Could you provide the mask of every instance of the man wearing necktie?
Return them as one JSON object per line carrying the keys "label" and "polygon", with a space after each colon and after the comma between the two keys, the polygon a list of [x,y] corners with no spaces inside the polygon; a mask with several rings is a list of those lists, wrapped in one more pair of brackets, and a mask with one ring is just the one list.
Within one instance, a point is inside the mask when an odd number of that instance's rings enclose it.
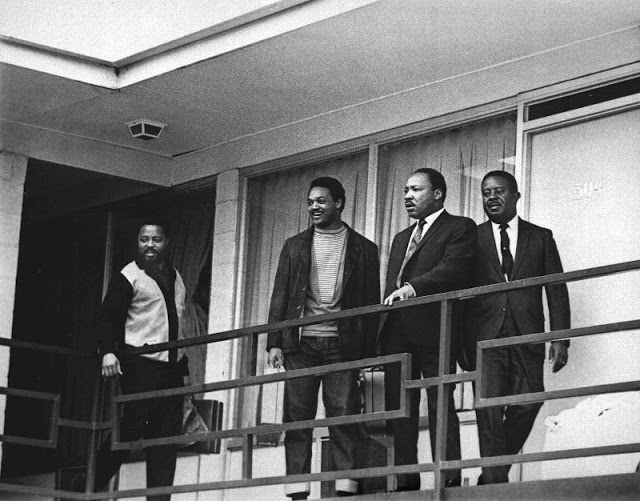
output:
{"label": "man wearing necktie", "polygon": [[[493,171],[486,174],[481,185],[483,207],[489,220],[479,225],[476,258],[473,273],[473,286],[485,285],[562,272],[562,266],[556,245],[550,230],[536,226],[518,217],[516,206],[520,196],[515,178],[505,171]],[[480,296],[470,301],[466,310],[465,340],[470,359],[475,356],[476,341],[544,332],[544,321],[541,286],[503,293]],[[508,347],[486,351],[486,397],[544,391],[543,380],[544,344]],[[518,453],[529,435],[541,404],[534,404],[480,409],[476,410],[480,450],[483,457]],[[566,284],[545,286],[548,305],[551,330],[570,328],[569,300]],[[567,362],[569,341],[551,342],[549,354],[553,372],[560,370]],[[510,465],[484,468],[478,483],[507,482]]]}
{"label": "man wearing necktie", "polygon": [[[449,214],[444,208],[446,193],[446,183],[441,173],[433,169],[423,168],[415,171],[407,181],[404,191],[404,202],[408,215],[417,222],[394,236],[390,253],[384,304],[391,305],[395,301],[459,289],[467,286],[473,260],[476,235],[475,223],[470,219]],[[437,376],[438,368],[440,321],[440,303],[433,303],[424,306],[394,311],[388,314],[380,333],[379,346],[384,354],[409,352],[412,356],[412,378]],[[417,444],[419,428],[420,390],[411,390],[410,418],[391,421],[394,439],[396,465],[417,464]],[[452,397],[453,387],[449,387],[448,403],[447,459],[460,459],[459,424]],[[397,409],[399,405],[399,369],[395,364],[386,367],[387,409]],[[435,449],[437,387],[429,387],[427,391],[430,439],[432,455]],[[397,475],[397,490],[418,490],[420,486],[420,474]],[[446,480],[446,486],[460,485],[460,470],[448,470]],[[455,362],[452,357],[449,370],[455,373]]]}

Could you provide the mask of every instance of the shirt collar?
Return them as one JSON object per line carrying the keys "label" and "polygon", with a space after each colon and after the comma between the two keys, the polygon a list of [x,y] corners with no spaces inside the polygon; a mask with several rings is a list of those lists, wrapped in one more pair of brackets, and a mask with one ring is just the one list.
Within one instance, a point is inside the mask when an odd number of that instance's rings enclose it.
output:
{"label": "shirt collar", "polygon": [[435,212],[424,218],[427,227],[431,226],[440,215],[444,212],[444,208],[441,208],[441,209]]}
{"label": "shirt collar", "polygon": [[[519,218],[516,214],[511,220],[507,222],[509,231],[513,231],[513,233],[517,235],[518,231],[519,223]],[[492,221],[491,222],[493,231],[495,232],[499,232],[500,230],[500,223],[496,223]]]}

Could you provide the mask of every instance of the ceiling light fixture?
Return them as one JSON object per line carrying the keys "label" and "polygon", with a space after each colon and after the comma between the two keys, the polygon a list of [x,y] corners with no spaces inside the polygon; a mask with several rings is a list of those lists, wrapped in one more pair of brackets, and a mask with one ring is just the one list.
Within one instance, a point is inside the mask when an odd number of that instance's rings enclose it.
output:
{"label": "ceiling light fixture", "polygon": [[158,138],[166,126],[167,125],[160,122],[145,119],[140,119],[133,121],[126,124],[132,136],[132,137],[145,140],[149,140]]}

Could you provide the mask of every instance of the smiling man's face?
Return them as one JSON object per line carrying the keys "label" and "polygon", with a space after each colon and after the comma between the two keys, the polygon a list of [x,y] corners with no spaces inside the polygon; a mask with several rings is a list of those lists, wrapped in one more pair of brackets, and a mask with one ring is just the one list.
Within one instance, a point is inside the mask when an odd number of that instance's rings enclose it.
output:
{"label": "smiling man's face", "polygon": [[497,176],[489,176],[483,181],[481,189],[483,202],[483,208],[489,219],[493,222],[499,224],[506,223],[513,219],[517,213],[516,205],[520,197],[520,193],[514,189],[511,185],[505,178]]}
{"label": "smiling man's face", "polygon": [[140,228],[138,235],[138,254],[145,262],[157,264],[164,261],[168,243],[166,236],[162,227],[155,225],[145,225]]}
{"label": "smiling man's face", "polygon": [[334,200],[328,188],[316,186],[312,188],[309,192],[307,201],[309,214],[314,225],[319,228],[324,229],[332,229],[341,225],[341,214],[340,210],[343,204],[342,200]]}

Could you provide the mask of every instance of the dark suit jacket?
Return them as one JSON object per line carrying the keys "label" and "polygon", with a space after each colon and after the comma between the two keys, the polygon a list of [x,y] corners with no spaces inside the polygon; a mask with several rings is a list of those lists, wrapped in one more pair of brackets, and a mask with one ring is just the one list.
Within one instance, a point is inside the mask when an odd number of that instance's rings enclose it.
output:
{"label": "dark suit jacket", "polygon": [[[466,322],[465,337],[468,353],[475,355],[475,345],[476,341],[496,338],[504,321],[508,308],[512,314],[520,334],[528,334],[544,331],[544,319],[541,287],[533,287],[505,293],[486,295],[470,300],[466,310]],[[563,272],[561,260],[551,231],[520,219],[518,227],[518,240],[511,280],[515,280]],[[478,226],[477,250],[473,273],[473,285],[478,286],[505,282],[492,231],[491,223],[488,221]],[[570,328],[570,312],[567,288],[565,284],[545,286],[549,312],[551,330]],[[530,345],[530,349],[544,354],[544,344],[539,345]]]}
{"label": "dark suit jacket", "polygon": [[[410,283],[419,297],[464,288],[468,286],[470,272],[473,261],[476,236],[476,225],[470,218],[454,216],[444,211],[428,229],[403,271],[402,283]],[[440,303],[433,304],[391,312],[386,320],[381,333],[380,346],[384,345],[385,336],[393,335],[392,330],[401,329],[412,343],[436,348],[439,344]],[[397,234],[394,238],[391,249],[384,298],[396,290],[396,282],[415,224]]]}
{"label": "dark suit jacket", "polygon": [[[309,280],[311,261],[311,251],[314,228],[310,228],[286,240],[280,255],[271,301],[268,320],[270,323],[289,319],[299,318],[304,307]],[[345,257],[343,281],[342,310],[380,303],[379,259],[377,246],[347,226],[348,231]],[[375,355],[375,338],[377,330],[377,319],[375,315],[340,320],[338,324],[342,353],[345,360],[354,360]],[[285,354],[297,350],[299,343],[299,328],[268,333],[267,350],[273,347],[281,347]]]}

